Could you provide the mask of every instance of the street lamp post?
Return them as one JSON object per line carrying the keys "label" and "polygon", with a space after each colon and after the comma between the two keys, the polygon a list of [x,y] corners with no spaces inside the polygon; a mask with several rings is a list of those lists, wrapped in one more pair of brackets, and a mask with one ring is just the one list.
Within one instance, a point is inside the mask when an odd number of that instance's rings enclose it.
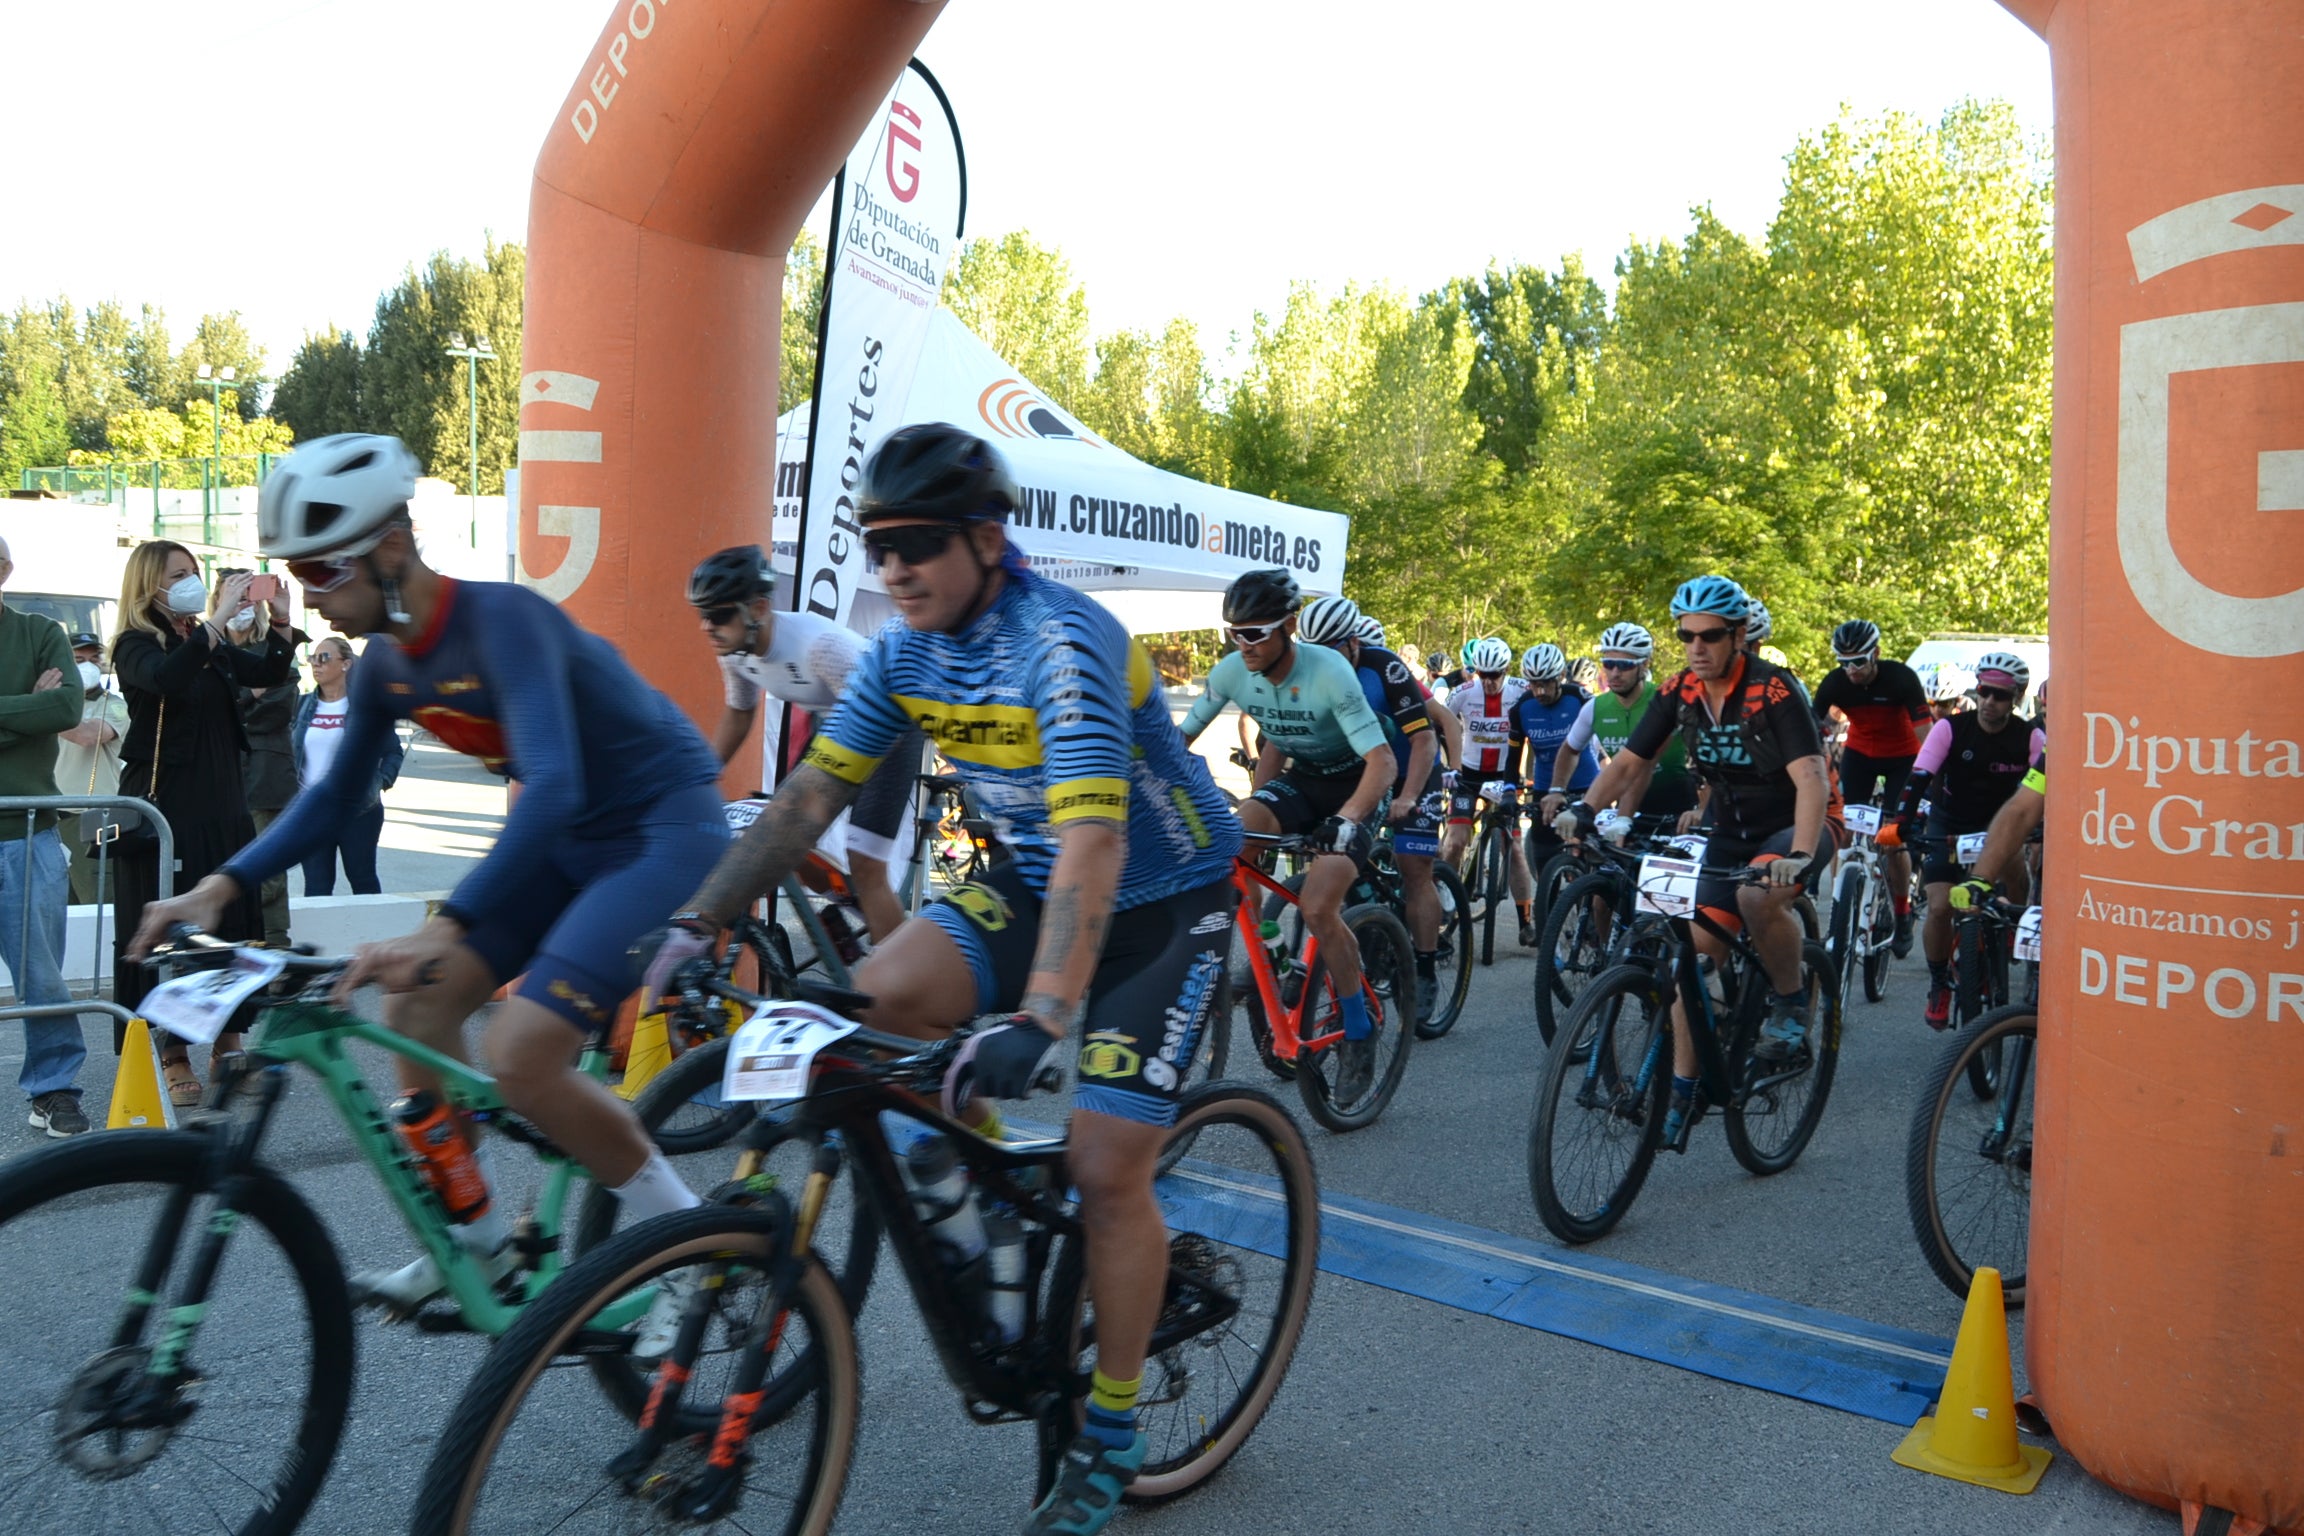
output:
{"label": "street lamp post", "polygon": [[196,369],[196,378],[212,390],[212,451],[209,461],[203,508],[203,543],[212,547],[216,544],[215,529],[216,504],[220,496],[221,411],[220,400],[222,388],[237,381],[236,369],[228,365],[216,370],[204,362]]}
{"label": "street lamp post", "polygon": [[451,333],[446,355],[463,358],[467,363],[469,412],[469,467],[468,494],[470,513],[470,543],[477,551],[477,361],[496,359],[485,337],[475,336],[468,347],[462,333]]}

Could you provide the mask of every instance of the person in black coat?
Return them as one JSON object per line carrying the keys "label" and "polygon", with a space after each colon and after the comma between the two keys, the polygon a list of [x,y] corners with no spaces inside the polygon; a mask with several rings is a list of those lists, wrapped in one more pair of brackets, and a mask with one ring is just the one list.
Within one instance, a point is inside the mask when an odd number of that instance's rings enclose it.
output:
{"label": "person in black coat", "polygon": [[[112,660],[131,718],[123,746],[120,793],[150,799],[168,819],[177,863],[173,889],[182,893],[255,837],[240,767],[247,743],[237,703],[237,689],[276,687],[291,675],[291,654],[285,595],[274,597],[262,645],[243,648],[228,644],[219,619],[207,619],[208,599],[195,557],[179,544],[157,541],[137,546],[127,562]],[[158,851],[149,845],[124,851],[119,860],[115,921],[115,999],[133,1010],[155,979],[146,967],[124,959],[125,938],[135,933],[146,903],[158,896]],[[198,1104],[201,1090],[184,1041],[163,1035],[162,1064],[171,1101],[180,1107]],[[230,941],[262,938],[260,905],[253,897],[235,904],[215,933]],[[215,607],[225,617],[244,606],[250,575],[225,577]],[[210,1066],[239,1047],[238,1035],[224,1035],[215,1044]],[[116,1051],[124,1032],[115,1025]]]}

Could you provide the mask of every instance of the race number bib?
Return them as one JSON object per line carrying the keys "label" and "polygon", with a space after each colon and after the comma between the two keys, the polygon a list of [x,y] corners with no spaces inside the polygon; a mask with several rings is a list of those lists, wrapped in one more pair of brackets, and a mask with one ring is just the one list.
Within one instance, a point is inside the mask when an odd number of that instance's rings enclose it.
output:
{"label": "race number bib", "polygon": [[1701,835],[1689,834],[1672,838],[1666,843],[1683,857],[1701,865],[1708,845],[1708,837]]}
{"label": "race number bib", "polygon": [[278,952],[242,949],[236,951],[229,967],[199,971],[167,980],[146,994],[140,1011],[148,1022],[193,1043],[212,1044],[224,1030],[239,1006],[282,972],[286,958]]}
{"label": "race number bib", "polygon": [[2014,941],[2014,958],[2019,961],[2037,963],[2042,959],[2042,908],[2033,905],[2027,909],[2021,918]]}
{"label": "race number bib", "polygon": [[1882,811],[1876,806],[1851,804],[1844,807],[1844,822],[1851,833],[1867,836],[1876,835],[1882,823]]}
{"label": "race number bib", "polygon": [[1988,838],[1988,832],[1978,832],[1959,836],[1956,842],[1955,851],[1957,861],[1964,865],[1973,865],[1983,854]]}
{"label": "race number bib", "polygon": [[805,1097],[812,1062],[823,1048],[856,1031],[857,1024],[812,1004],[781,1002],[767,1005],[737,1031],[729,1046],[722,1090],[724,1100],[778,1102]]}
{"label": "race number bib", "polygon": [[1642,860],[1639,872],[1637,909],[1673,917],[1686,917],[1693,913],[1701,866],[1697,861],[1651,855]]}

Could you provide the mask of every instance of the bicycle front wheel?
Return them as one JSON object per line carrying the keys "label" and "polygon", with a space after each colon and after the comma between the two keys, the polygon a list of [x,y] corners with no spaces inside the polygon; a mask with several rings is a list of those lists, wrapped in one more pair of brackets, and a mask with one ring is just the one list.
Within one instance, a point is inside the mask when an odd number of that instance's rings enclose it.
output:
{"label": "bicycle front wheel", "polygon": [[[1891,897],[1884,878],[1875,878],[1869,884],[1868,920],[1871,934],[1871,946],[1862,966],[1862,992],[1867,1003],[1876,1004],[1883,999],[1891,959],[1896,921]],[[1850,994],[1843,992],[1844,1003]]]}
{"label": "bicycle front wheel", "polygon": [[1736,1099],[1727,1107],[1722,1123],[1729,1146],[1738,1163],[1756,1175],[1769,1175],[1789,1169],[1811,1140],[1824,1111],[1835,1075],[1842,1020],[1836,973],[1831,958],[1820,944],[1810,941],[1803,952],[1807,1000],[1805,1042],[1799,1055],[1785,1062],[1760,1062],[1743,1053],[1735,1064],[1742,1077]]}
{"label": "bicycle front wheel", "polygon": [[[1962,920],[1956,928],[1954,1028],[1965,1034],[2005,997],[1995,998],[1989,949],[2000,942],[2000,933],[1987,927],[1981,916]],[[2001,1053],[1994,1047],[1969,1053],[1965,1075],[1972,1091],[1978,1100],[1989,1101],[1997,1094]]]}
{"label": "bicycle front wheel", "polygon": [[1845,999],[1854,997],[1862,964],[1861,956],[1866,884],[1863,869],[1851,859],[1843,867],[1834,888],[1830,909],[1828,950],[1840,983],[1841,994]]}
{"label": "bicycle front wheel", "polygon": [[[811,1254],[788,1286],[773,1280],[790,1240],[790,1211],[778,1203],[758,1208],[710,1205],[658,1218],[619,1236],[587,1255],[526,1308],[490,1351],[448,1420],[426,1471],[411,1531],[415,1536],[585,1535],[659,1529],[816,1536],[831,1530],[852,1456],[858,1416],[859,1370],[853,1329],[831,1276]],[[668,1443],[651,1455],[638,1449],[640,1430],[590,1386],[583,1362],[606,1353],[628,1360],[634,1334],[620,1318],[640,1295],[674,1272],[708,1267],[720,1271],[698,1353],[672,1410],[656,1398],[674,1387],[675,1366],[658,1365],[650,1391],[659,1411],[677,1412]],[[726,1507],[702,1512],[682,1507],[709,1486],[709,1459],[740,1361],[764,1337],[773,1353],[769,1380],[794,1388],[790,1413],[756,1416],[738,1454],[742,1475]]]}
{"label": "bicycle front wheel", "polygon": [[[2037,1014],[2031,1005],[2016,1004],[1997,1010],[1945,1042],[1915,1109],[1908,1137],[1906,1160],[1907,1205],[1915,1236],[1932,1271],[1955,1295],[1965,1296],[1977,1267],[1999,1268],[2008,1305],[2021,1305],[2026,1281],[2033,1132],[2033,1078],[2037,1063]],[[1979,1101],[1961,1085],[1978,1054],[1989,1050],[2002,1065],[2002,1090],[1994,1101]]]}
{"label": "bicycle front wheel", "polygon": [[1433,860],[1432,869],[1441,914],[1435,963],[1436,997],[1431,1017],[1418,1020],[1415,1033],[1422,1039],[1436,1039],[1448,1033],[1461,1018],[1471,982],[1473,927],[1470,899],[1459,872],[1443,861]]}
{"label": "bicycle front wheel", "polygon": [[1607,963],[1615,925],[1628,917],[1618,908],[1624,888],[1621,878],[1608,871],[1593,871],[1573,881],[1554,898],[1546,914],[1536,956],[1534,1010],[1539,1030],[1547,1046],[1554,1042],[1557,1024]]}
{"label": "bicycle front wheel", "polygon": [[[98,1533],[164,1529],[171,1509],[202,1529],[247,1536],[286,1536],[298,1527],[328,1474],[344,1428],[355,1364],[345,1273],[326,1229],[295,1189],[262,1167],[232,1182],[231,1212],[217,1205],[210,1136],[140,1129],[92,1134],[19,1157],[0,1172],[0,1266],[10,1298],[0,1318],[0,1360],[18,1407],[0,1433],[11,1522],[19,1528]],[[221,1228],[225,1247],[199,1315],[170,1317],[197,1252]],[[164,1373],[160,1362],[181,1347],[178,1368]]]}
{"label": "bicycle front wheel", "polygon": [[[1389,909],[1370,902],[1347,909],[1342,916],[1360,950],[1363,993],[1372,1028],[1375,1058],[1370,1087],[1355,1099],[1344,1101],[1337,1092],[1342,1041],[1298,1055],[1296,1082],[1308,1112],[1325,1128],[1339,1132],[1356,1130],[1376,1121],[1399,1088],[1414,1038],[1415,997],[1413,951],[1405,926]],[[1307,1041],[1342,1029],[1342,1014],[1324,957],[1307,979],[1301,1033]]]}
{"label": "bicycle front wheel", "polygon": [[1477,886],[1482,902],[1480,963],[1485,966],[1493,964],[1496,925],[1499,908],[1509,901],[1507,862],[1508,839],[1502,829],[1491,821],[1484,826],[1480,835],[1475,867]]}
{"label": "bicycle front wheel", "polygon": [[1538,1087],[1527,1148],[1530,1191],[1546,1228],[1565,1243],[1580,1244],[1602,1237],[1621,1221],[1644,1184],[1660,1142],[1671,1080],[1669,998],[1658,989],[1656,973],[1645,966],[1619,965],[1595,978],[1565,1015]]}
{"label": "bicycle front wheel", "polygon": [[[1150,1442],[1143,1470],[1124,1496],[1133,1503],[1160,1503],[1199,1486],[1230,1460],[1264,1416],[1285,1376],[1309,1309],[1317,1267],[1321,1205],[1311,1152],[1301,1130],[1277,1102],[1259,1090],[1224,1083],[1199,1090],[1183,1099],[1172,1138],[1189,1138],[1194,1151],[1156,1187],[1170,1235],[1168,1293],[1146,1359],[1138,1415]],[[1057,1358],[1073,1361],[1083,1383],[1094,1363],[1095,1325],[1080,1244],[1067,1241],[1055,1260],[1046,1315]],[[1053,1474],[1053,1457],[1079,1428],[1084,1403],[1075,1398],[1043,1447],[1042,1489]],[[1230,1314],[1212,1327],[1208,1320],[1218,1310]]]}

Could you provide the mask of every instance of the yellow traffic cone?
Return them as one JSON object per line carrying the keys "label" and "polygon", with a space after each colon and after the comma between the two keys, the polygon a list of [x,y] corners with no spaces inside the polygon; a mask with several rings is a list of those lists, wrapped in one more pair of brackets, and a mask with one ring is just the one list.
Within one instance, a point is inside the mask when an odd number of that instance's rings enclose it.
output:
{"label": "yellow traffic cone", "polygon": [[628,1101],[634,1099],[652,1079],[670,1065],[672,1058],[666,1014],[660,1010],[641,1013],[635,1022],[629,1044],[623,1078],[614,1091]]}
{"label": "yellow traffic cone", "polygon": [[124,1037],[106,1124],[108,1129],[139,1127],[164,1128],[171,1124],[166,1099],[162,1089],[157,1057],[145,1019],[133,1017]]}
{"label": "yellow traffic cone", "polygon": [[2053,1457],[2046,1449],[2018,1444],[2011,1368],[2001,1276],[1995,1268],[1983,1267],[1975,1271],[1948,1373],[1933,1416],[1921,1418],[1891,1456],[1895,1463],[1956,1480],[2020,1495],[2033,1491]]}

